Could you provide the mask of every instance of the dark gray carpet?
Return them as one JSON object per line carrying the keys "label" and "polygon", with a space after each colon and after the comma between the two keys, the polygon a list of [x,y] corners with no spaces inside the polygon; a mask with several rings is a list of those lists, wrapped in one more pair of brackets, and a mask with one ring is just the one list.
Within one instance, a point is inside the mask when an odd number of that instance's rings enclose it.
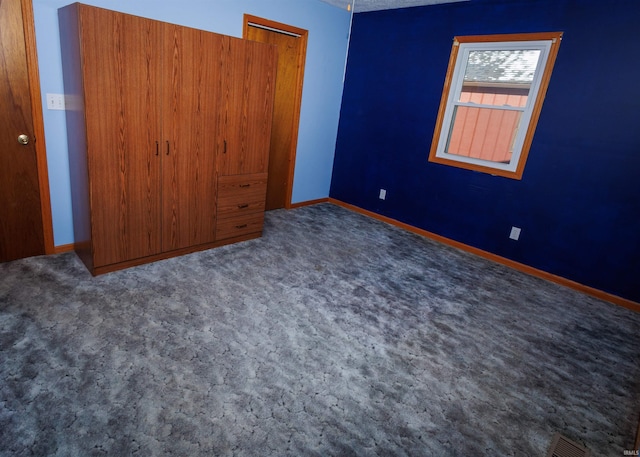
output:
{"label": "dark gray carpet", "polygon": [[73,253],[26,259],[0,265],[0,455],[140,456],[543,456],[556,430],[603,456],[620,456],[632,446],[640,410],[640,314],[511,270],[329,204],[291,210],[268,212],[263,238],[92,278]]}

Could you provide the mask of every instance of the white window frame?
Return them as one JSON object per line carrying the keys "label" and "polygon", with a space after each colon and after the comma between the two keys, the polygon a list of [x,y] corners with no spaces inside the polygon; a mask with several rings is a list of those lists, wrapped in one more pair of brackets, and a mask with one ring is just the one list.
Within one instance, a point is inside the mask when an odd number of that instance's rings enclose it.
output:
{"label": "white window frame", "polygon": [[[455,37],[430,154],[429,161],[517,179],[521,179],[531,143],[557,53],[562,32],[547,33]],[[459,101],[470,51],[494,51],[496,50],[539,50],[540,54],[525,106],[519,107],[489,105]],[[448,153],[447,149],[451,132],[454,112],[457,106],[464,106],[502,110],[514,110],[522,112],[515,140],[511,159],[508,164]]]}

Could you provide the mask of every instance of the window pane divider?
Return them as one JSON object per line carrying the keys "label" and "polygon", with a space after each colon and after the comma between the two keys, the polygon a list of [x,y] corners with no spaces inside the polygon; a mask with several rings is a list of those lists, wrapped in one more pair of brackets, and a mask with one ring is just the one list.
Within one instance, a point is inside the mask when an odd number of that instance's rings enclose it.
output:
{"label": "window pane divider", "polygon": [[522,107],[518,107],[509,105],[497,105],[481,104],[470,102],[453,102],[453,105],[463,107],[479,108],[488,109],[495,109],[511,111],[519,111],[523,112],[527,110],[527,106]]}

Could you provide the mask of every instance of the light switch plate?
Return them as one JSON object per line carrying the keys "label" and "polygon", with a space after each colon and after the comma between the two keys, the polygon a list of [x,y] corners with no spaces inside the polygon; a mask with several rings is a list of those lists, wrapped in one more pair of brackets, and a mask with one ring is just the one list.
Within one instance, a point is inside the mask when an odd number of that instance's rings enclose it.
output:
{"label": "light switch plate", "polygon": [[64,94],[56,94],[46,93],[47,105],[48,110],[65,110],[65,98]]}

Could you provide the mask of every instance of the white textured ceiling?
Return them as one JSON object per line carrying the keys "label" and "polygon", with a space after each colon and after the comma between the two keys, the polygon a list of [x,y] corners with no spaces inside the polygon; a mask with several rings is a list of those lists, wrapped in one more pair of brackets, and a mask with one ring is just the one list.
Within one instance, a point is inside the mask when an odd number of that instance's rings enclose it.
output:
{"label": "white textured ceiling", "polygon": [[450,3],[468,0],[321,0],[327,3],[337,7],[350,10],[352,7],[355,13],[362,12],[402,8],[429,5],[444,3]]}

